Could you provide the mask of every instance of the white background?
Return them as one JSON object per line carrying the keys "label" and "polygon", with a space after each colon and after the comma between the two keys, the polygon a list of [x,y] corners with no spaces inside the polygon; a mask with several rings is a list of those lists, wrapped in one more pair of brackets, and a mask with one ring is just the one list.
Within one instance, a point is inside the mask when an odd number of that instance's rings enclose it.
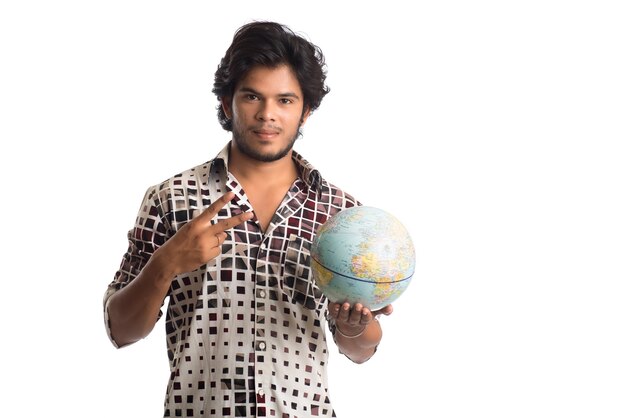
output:
{"label": "white background", "polygon": [[367,364],[355,366],[332,349],[330,365],[331,397],[339,417],[626,417],[626,197],[626,126],[626,16],[618,1],[466,1],[388,2],[321,2],[6,1],[0,7],[0,99],[2,259],[2,381],[0,415],[8,417],[160,417],[168,373],[162,322],[146,340],[116,351],[105,336],[100,299],[126,248],[125,232],[131,227],[146,187],[214,156],[229,138],[216,121],[211,86],[214,72],[236,29],[253,19],[277,20],[306,35],[326,52],[330,93],[308,122],[296,148],[330,180],[370,205],[387,209],[403,221],[414,237],[418,258],[415,279],[383,324],[386,333],[377,355]]}

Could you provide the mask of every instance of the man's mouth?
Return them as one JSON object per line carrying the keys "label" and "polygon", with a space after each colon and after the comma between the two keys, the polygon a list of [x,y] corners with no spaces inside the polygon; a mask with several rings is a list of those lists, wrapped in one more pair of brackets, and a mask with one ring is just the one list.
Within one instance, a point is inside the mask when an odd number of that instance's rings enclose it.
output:
{"label": "man's mouth", "polygon": [[279,130],[271,129],[254,129],[253,132],[258,136],[265,139],[269,139],[274,137],[278,135],[280,132]]}

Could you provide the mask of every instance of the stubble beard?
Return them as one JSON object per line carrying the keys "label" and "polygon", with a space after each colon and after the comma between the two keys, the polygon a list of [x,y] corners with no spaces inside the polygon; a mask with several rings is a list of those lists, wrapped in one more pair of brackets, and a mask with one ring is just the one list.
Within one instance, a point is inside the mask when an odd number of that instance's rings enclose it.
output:
{"label": "stubble beard", "polygon": [[273,162],[281,159],[287,155],[292,149],[296,140],[301,134],[300,128],[301,124],[299,124],[295,133],[293,133],[292,137],[285,147],[274,153],[263,153],[251,146],[248,141],[246,141],[244,131],[235,125],[232,131],[233,139],[238,149],[243,155],[260,162]]}

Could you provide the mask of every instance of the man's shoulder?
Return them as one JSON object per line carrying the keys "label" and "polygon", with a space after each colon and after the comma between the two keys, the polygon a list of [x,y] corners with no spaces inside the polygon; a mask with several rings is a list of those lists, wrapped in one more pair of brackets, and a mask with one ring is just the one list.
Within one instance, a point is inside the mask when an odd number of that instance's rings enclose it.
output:
{"label": "man's shoulder", "polygon": [[317,168],[316,168],[301,154],[294,150],[292,153],[292,157],[299,169],[301,178],[313,192],[317,194],[316,200],[320,203],[329,205],[332,212],[361,204],[352,194],[351,194],[326,179]]}
{"label": "man's shoulder", "polygon": [[319,194],[321,201],[327,203],[340,210],[350,207],[361,205],[358,199],[348,192],[332,183],[320,176]]}
{"label": "man's shoulder", "polygon": [[344,198],[352,202],[356,202],[353,196],[346,192],[341,188],[327,180],[317,168],[312,164],[301,154],[294,149],[292,152],[292,158],[296,164],[300,173],[301,179],[313,190],[324,195],[328,195],[339,198]]}
{"label": "man's shoulder", "polygon": [[166,199],[175,194],[184,193],[189,190],[193,190],[198,189],[207,182],[210,172],[211,166],[214,160],[210,160],[197,165],[179,172],[158,183],[153,185],[148,189],[147,194],[153,196],[158,195],[161,200]]}

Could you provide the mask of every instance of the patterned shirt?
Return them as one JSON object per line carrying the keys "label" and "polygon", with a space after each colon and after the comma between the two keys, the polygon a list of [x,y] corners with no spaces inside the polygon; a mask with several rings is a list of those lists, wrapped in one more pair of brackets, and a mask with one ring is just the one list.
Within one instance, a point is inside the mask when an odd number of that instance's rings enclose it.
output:
{"label": "patterned shirt", "polygon": [[[354,198],[329,183],[300,155],[293,151],[293,160],[301,173],[291,186],[264,234],[256,217],[228,231],[228,236],[222,246],[222,255],[194,271],[176,276],[170,285],[166,316],[167,348],[171,373],[166,392],[164,417],[335,417],[328,391],[326,325],[334,333],[335,326],[327,312],[327,300],[311,279],[309,246],[319,226],[338,211],[359,204]],[[154,252],[181,227],[226,192],[233,191],[236,197],[218,213],[216,219],[224,219],[252,209],[238,180],[227,170],[229,143],[215,159],[184,172],[147,190],[134,227],[128,234],[129,247],[115,276],[104,297],[105,325],[112,342],[106,306],[109,297],[134,279]]]}

